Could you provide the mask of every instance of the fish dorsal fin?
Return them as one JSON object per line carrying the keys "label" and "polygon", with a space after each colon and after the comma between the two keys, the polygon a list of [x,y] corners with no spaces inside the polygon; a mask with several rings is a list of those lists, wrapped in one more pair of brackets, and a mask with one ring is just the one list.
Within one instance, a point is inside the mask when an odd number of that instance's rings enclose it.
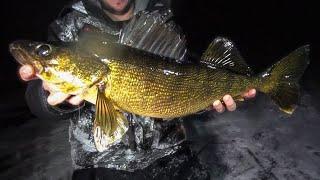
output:
{"label": "fish dorsal fin", "polygon": [[136,14],[123,29],[121,32],[120,37],[119,43],[123,44],[139,49],[158,55],[170,58],[175,59],[179,62],[184,61],[187,50],[186,49],[186,43],[185,36],[180,33],[178,26],[171,21],[169,21],[172,16],[172,12],[168,10],[166,13],[159,13],[159,11],[150,12],[142,11]]}
{"label": "fish dorsal fin", "polygon": [[202,56],[200,62],[212,67],[223,68],[232,71],[236,73],[249,75],[253,74],[251,69],[243,59],[236,48],[233,42],[225,38],[221,37],[217,37],[209,46]]}

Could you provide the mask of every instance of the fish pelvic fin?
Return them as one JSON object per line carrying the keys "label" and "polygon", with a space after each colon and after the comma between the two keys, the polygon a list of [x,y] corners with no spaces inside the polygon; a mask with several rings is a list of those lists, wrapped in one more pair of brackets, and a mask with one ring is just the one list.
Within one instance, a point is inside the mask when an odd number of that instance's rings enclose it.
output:
{"label": "fish pelvic fin", "polygon": [[300,88],[298,83],[309,63],[309,56],[310,48],[308,44],[297,49],[282,59],[271,67],[266,71],[259,76],[263,79],[262,85],[259,90],[269,95],[275,103],[279,106],[280,110],[288,114],[292,114],[296,108],[296,106],[299,100],[299,92]]}
{"label": "fish pelvic fin", "polygon": [[94,140],[96,148],[99,152],[103,152],[112,145],[120,141],[123,136],[128,130],[128,124],[127,120],[123,114],[115,109],[110,99],[105,96],[105,89],[104,85],[98,85],[98,90],[96,104],[96,112],[95,116],[93,134],[94,132]]}

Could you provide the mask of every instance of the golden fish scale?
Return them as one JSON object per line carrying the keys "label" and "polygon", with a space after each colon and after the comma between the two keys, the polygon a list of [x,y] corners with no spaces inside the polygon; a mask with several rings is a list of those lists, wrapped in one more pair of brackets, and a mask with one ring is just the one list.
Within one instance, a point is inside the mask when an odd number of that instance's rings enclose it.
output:
{"label": "golden fish scale", "polygon": [[209,68],[201,64],[190,64],[184,65],[166,61],[156,56],[149,56],[145,54],[133,54],[128,53],[125,57],[126,60],[119,59],[110,61],[108,65],[111,71],[109,77],[110,87],[107,87],[107,94],[119,108],[139,115],[162,118],[171,118],[183,116],[197,112],[204,109],[210,105],[214,100],[219,99],[225,94],[238,95],[252,83],[251,79],[245,76],[236,75],[226,71]]}
{"label": "golden fish scale", "polygon": [[[59,62],[59,67],[55,68],[59,71],[66,72],[72,72],[72,74],[80,79],[87,84],[92,84],[93,82],[91,81],[101,78],[105,77],[107,75],[108,69],[105,65],[104,63],[103,63],[99,60],[98,59],[90,61],[89,59],[92,59],[91,55],[86,57],[84,54],[80,54],[74,53],[74,57],[70,57],[70,53],[68,52],[61,52],[57,58],[60,59]],[[76,61],[73,60],[76,59]]]}

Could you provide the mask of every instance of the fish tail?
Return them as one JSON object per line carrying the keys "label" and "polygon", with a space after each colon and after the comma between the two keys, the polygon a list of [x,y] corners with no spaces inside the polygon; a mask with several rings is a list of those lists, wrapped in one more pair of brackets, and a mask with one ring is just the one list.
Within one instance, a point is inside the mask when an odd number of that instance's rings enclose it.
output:
{"label": "fish tail", "polygon": [[297,49],[282,59],[260,75],[259,74],[262,83],[259,90],[269,95],[272,99],[279,107],[284,113],[292,114],[295,109],[297,104],[299,100],[299,85],[298,83],[309,63],[309,53],[310,49],[308,44]]}

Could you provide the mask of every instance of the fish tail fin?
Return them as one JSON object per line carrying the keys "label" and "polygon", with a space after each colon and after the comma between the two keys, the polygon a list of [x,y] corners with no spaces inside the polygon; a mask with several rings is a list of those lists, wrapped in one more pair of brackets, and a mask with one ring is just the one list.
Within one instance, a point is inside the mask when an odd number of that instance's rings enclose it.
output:
{"label": "fish tail fin", "polygon": [[272,99],[279,107],[282,111],[289,114],[293,113],[299,100],[299,85],[298,83],[309,63],[309,53],[310,49],[308,44],[297,49],[282,59],[260,75],[260,78],[262,78],[262,85],[259,90],[269,95]]}

